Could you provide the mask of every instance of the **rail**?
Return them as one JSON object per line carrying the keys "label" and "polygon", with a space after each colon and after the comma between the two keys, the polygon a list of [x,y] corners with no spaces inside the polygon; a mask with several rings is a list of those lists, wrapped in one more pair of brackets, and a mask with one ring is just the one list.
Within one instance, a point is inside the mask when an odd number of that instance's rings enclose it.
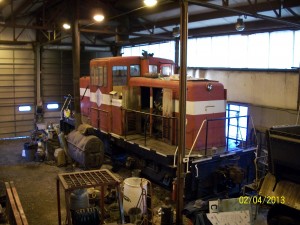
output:
{"label": "rail", "polygon": [[[194,141],[191,148],[185,158],[187,163],[186,164],[186,171],[188,174],[189,170],[189,161],[192,152],[200,134],[203,129],[203,128],[206,123],[205,140],[205,146],[204,150],[205,152],[204,156],[207,156],[208,142],[208,138],[209,124],[215,121],[226,120],[227,122],[227,126],[226,145],[225,152],[229,152],[229,140],[241,141],[242,147],[241,145],[241,149],[246,148],[250,146],[249,141],[248,135],[247,134],[246,140],[237,138],[233,138],[229,136],[229,129],[230,119],[237,119],[245,117],[247,118],[247,127],[247,131],[252,130],[248,128],[249,127],[249,123],[251,120],[251,125],[253,129],[254,135],[257,144],[257,137],[256,132],[254,128],[254,125],[252,117],[248,115],[248,116],[227,117],[203,120],[201,125],[198,131]],[[176,164],[176,159],[178,150],[178,146],[175,150],[173,162],[173,165],[175,168]],[[240,127],[237,127],[239,133],[242,138]],[[243,145],[245,141],[246,145]],[[257,150],[257,145],[256,148]]]}
{"label": "rail", "polygon": [[[189,159],[192,151],[193,151],[195,145],[197,140],[198,140],[198,138],[203,127],[203,126],[207,121],[208,120],[203,120],[201,125],[198,131],[195,139],[191,148],[187,157]],[[188,173],[189,171],[189,160],[187,162],[186,172]],[[206,152],[205,150],[205,154],[206,156]],[[206,135],[207,137],[207,134]]]}
{"label": "rail", "polygon": [[[140,111],[131,109],[123,109],[125,108],[121,109],[124,110],[125,114],[125,125],[124,134],[125,138],[126,138],[128,130],[128,112],[132,112],[137,114],[146,116],[144,123],[143,130],[144,140],[144,144],[146,147],[147,143],[147,128],[150,122],[151,122],[151,118],[154,117],[160,118],[168,120],[175,120],[175,125],[177,128],[177,124],[178,118],[176,117],[165,116],[151,113],[145,112]],[[171,129],[169,129],[171,125],[169,125],[167,130],[171,131]],[[167,123],[170,124],[172,123]],[[164,129],[163,127],[162,129]]]}
{"label": "rail", "polygon": [[[97,127],[100,131],[101,129],[101,121],[100,117],[99,112],[101,113],[102,112],[106,114],[106,117],[108,117],[109,113],[108,111],[100,109],[93,107],[91,107],[91,110],[93,110],[97,111]],[[104,120],[108,123],[106,124],[107,126],[108,129],[108,125],[110,121],[110,119],[108,120]]]}
{"label": "rail", "polygon": [[[205,156],[207,153],[208,135],[209,125],[211,122],[223,120],[227,120],[227,126],[226,145],[226,152],[228,152],[229,148],[229,140],[241,141],[242,146],[241,147],[242,149],[245,148],[249,147],[249,140],[248,135],[246,135],[246,139],[244,140],[241,135],[241,139],[240,139],[237,137],[234,138],[229,135],[230,120],[233,119],[247,118],[247,130],[247,131],[251,130],[248,128],[249,126],[249,119],[251,119],[251,124],[254,129],[254,126],[253,121],[251,117],[252,116],[247,115],[248,116],[225,117],[221,118],[209,119],[207,120],[206,133],[205,152]],[[241,130],[240,126],[237,126],[238,132],[241,134]],[[246,145],[243,144],[245,143]],[[254,130],[255,132],[255,129]]]}

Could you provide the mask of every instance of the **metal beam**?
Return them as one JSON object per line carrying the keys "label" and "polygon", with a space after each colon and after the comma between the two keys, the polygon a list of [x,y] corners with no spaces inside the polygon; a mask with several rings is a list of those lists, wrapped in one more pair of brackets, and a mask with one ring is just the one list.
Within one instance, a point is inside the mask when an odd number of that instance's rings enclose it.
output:
{"label": "metal beam", "polygon": [[41,30],[45,30],[50,29],[50,27],[35,25],[30,25],[16,24],[10,23],[6,23],[4,24],[0,24],[0,27],[11,28],[22,28],[26,29]]}
{"label": "metal beam", "polygon": [[271,21],[284,24],[290,26],[292,26],[300,28],[300,23],[298,22],[292,22],[281,19],[276,18],[262,15],[261,14],[253,13],[245,11],[238,10],[233,8],[221,6],[209,3],[203,2],[200,0],[189,0],[191,3],[205,7],[220,10],[224,10],[235,13],[238,15],[243,15],[250,16],[255,18],[259,18],[265,20]]}
{"label": "metal beam", "polygon": [[[216,4],[217,11],[202,13],[194,13],[193,15],[189,15],[189,22],[196,22],[200,21],[220,18],[233,16],[237,15],[241,15],[243,13],[251,15],[260,15],[257,13],[261,12],[273,10],[275,8],[281,7],[278,1],[271,1],[273,2],[256,3],[253,5],[242,6],[236,7],[224,7]],[[150,27],[154,25],[158,28],[175,25],[179,24],[179,17],[175,17],[177,18],[172,18],[160,21],[147,23],[142,26],[136,27],[132,27],[131,30],[132,32],[136,32],[144,29],[144,27]],[[300,6],[299,1],[293,0],[289,0],[283,7],[291,7]],[[200,0],[198,1],[188,1],[193,4],[198,5],[203,4],[201,5],[205,7],[213,5],[212,4],[204,2]],[[150,13],[157,13],[156,11]],[[174,8],[174,5],[171,6]]]}
{"label": "metal beam", "polygon": [[[249,34],[253,33],[266,32],[284,30],[296,30],[297,28],[296,27],[288,26],[284,24],[280,24],[269,21],[264,20],[260,20],[258,21],[246,22],[245,25],[246,25],[246,29],[244,31],[240,32],[236,31],[234,24],[222,25],[207,27],[197,28],[193,29],[189,29],[189,37],[205,37],[221,35],[240,34]],[[143,44],[153,42],[156,40],[152,36],[148,35],[149,36],[145,36],[136,38],[132,38],[130,39],[130,43],[127,45],[139,44]],[[169,39],[167,37],[168,33],[162,33],[158,36],[162,36],[166,35],[164,40],[169,40],[174,40],[174,37],[169,37]],[[291,21],[296,20],[294,21],[298,20],[294,17],[288,17],[287,19]]]}
{"label": "metal beam", "polygon": [[163,33],[166,35],[152,34],[144,34],[128,32],[118,32],[111,30],[106,29],[98,30],[92,29],[80,28],[80,32],[87,33],[105,34],[116,35],[116,34],[125,35],[129,35],[143,37],[150,37],[154,39],[163,39],[168,40],[173,39],[175,38],[171,37],[171,32],[169,33]]}

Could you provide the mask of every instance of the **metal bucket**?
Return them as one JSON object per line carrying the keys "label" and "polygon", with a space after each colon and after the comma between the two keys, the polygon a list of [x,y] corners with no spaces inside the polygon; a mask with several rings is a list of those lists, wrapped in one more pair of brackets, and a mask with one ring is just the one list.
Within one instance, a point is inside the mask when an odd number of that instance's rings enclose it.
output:
{"label": "metal bucket", "polygon": [[142,216],[141,214],[142,212],[140,208],[133,207],[135,208],[130,208],[128,212],[129,217],[130,219],[130,223],[131,223],[135,224],[136,222],[141,220]]}

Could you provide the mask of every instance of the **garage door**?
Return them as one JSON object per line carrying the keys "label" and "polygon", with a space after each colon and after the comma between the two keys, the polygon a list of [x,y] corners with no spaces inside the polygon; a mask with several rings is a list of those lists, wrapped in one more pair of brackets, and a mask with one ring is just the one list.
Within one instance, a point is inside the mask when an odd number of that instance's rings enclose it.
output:
{"label": "garage door", "polygon": [[34,121],[35,107],[35,75],[34,52],[31,48],[18,49],[0,48],[0,138],[18,137],[23,136],[29,136],[35,125]]}
{"label": "garage door", "polygon": [[[54,123],[58,124],[61,117],[60,111],[65,101],[65,97],[69,94],[73,97],[73,70],[72,51],[70,50],[48,49],[44,49],[42,52],[41,63],[42,61],[41,70],[41,93],[44,109],[44,123],[47,124]],[[80,57],[80,74],[81,76],[89,74],[89,61],[94,58],[99,57],[105,56],[105,53],[98,52],[94,51],[82,51]],[[50,109],[46,107],[52,104],[57,104],[58,108],[56,109],[54,108]],[[72,111],[72,108],[73,103],[70,107]]]}
{"label": "garage door", "polygon": [[[41,94],[43,103],[44,111],[44,123],[48,124],[51,123],[59,123],[60,117],[60,109],[64,102],[64,96],[67,96],[69,94],[73,94],[72,56],[72,50],[51,50],[47,49],[42,51],[42,55],[41,60],[42,63],[41,68]],[[58,108],[48,107],[54,105],[57,104]]]}

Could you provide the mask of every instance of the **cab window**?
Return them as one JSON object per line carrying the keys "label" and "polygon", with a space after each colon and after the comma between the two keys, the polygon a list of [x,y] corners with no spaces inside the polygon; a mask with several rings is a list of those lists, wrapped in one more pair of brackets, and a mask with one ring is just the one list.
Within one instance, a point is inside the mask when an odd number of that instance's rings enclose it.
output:
{"label": "cab window", "polygon": [[130,76],[132,77],[136,77],[140,76],[140,65],[131,65],[130,68]]}
{"label": "cab window", "polygon": [[114,66],[112,67],[113,79],[113,86],[125,86],[127,83],[127,66]]}
{"label": "cab window", "polygon": [[154,74],[158,73],[157,69],[157,65],[149,65],[149,72],[150,74]]}
{"label": "cab window", "polygon": [[161,67],[161,74],[164,76],[168,76],[172,75],[172,69],[171,65],[165,65]]}
{"label": "cab window", "polygon": [[91,84],[94,85],[106,87],[107,85],[107,67],[105,66],[93,66],[95,67],[91,67]]}

